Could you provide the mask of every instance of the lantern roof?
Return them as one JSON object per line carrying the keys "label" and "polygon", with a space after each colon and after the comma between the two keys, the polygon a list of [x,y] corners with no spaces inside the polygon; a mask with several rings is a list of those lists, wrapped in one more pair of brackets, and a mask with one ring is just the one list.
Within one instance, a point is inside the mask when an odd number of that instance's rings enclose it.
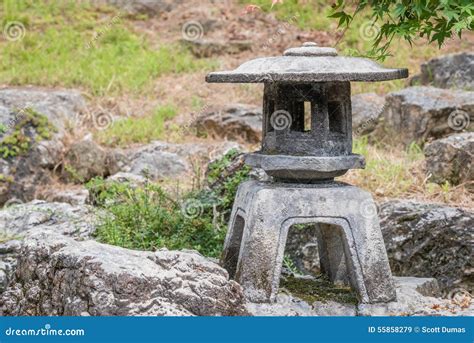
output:
{"label": "lantern roof", "polygon": [[316,82],[339,81],[382,81],[409,77],[407,68],[398,69],[386,68],[368,58],[338,56],[336,49],[328,47],[319,47],[316,43],[306,42],[300,47],[287,49],[282,56],[257,58],[244,63],[237,68],[229,71],[212,72],[206,76],[206,82],[225,83],[248,83],[271,82]]}

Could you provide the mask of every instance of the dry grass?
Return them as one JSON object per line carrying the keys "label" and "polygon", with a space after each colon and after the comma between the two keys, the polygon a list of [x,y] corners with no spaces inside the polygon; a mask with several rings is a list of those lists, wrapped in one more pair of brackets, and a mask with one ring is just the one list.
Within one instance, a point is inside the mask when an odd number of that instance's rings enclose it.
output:
{"label": "dry grass", "polygon": [[354,152],[362,154],[366,157],[366,170],[350,170],[341,180],[353,184],[369,191],[379,200],[387,198],[406,198],[416,200],[441,203],[473,209],[474,205],[474,196],[467,188],[472,185],[465,184],[457,186],[452,186],[448,184],[440,185],[429,182],[425,172],[425,163],[423,154],[419,146],[413,145],[407,149],[395,146],[378,147],[367,143],[367,139],[362,138],[354,140]]}

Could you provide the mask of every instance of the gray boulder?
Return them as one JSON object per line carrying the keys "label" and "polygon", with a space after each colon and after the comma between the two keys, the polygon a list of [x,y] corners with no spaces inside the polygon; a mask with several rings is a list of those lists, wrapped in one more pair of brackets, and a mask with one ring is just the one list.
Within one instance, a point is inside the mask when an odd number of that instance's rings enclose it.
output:
{"label": "gray boulder", "polygon": [[240,286],[233,281],[229,281],[225,270],[193,251],[170,251],[162,250],[155,252],[135,251],[98,243],[92,240],[78,241],[71,238],[46,232],[42,232],[29,237],[23,244],[14,278],[0,299],[4,315],[95,315],[145,315],[162,316],[166,315],[179,316],[206,315],[241,315],[246,313],[243,307],[244,297]]}
{"label": "gray boulder", "polygon": [[261,141],[262,127],[262,110],[258,107],[240,104],[234,104],[228,106],[221,110],[208,112],[202,115],[196,119],[195,124],[198,132],[207,134],[213,136],[233,140],[240,139],[252,143],[257,143]]}
{"label": "gray boulder", "polygon": [[463,53],[451,54],[442,56],[432,59],[421,65],[421,74],[416,77],[413,81],[413,83],[418,82],[424,85],[432,85],[441,88],[455,88],[474,91],[474,52],[461,52]]}
{"label": "gray boulder", "polygon": [[84,205],[88,202],[89,196],[89,191],[81,186],[74,187],[70,187],[58,189],[56,188],[49,188],[40,193],[37,198],[49,202],[66,203],[75,206],[80,205]]}
{"label": "gray boulder", "polygon": [[[39,186],[48,184],[51,180],[51,171],[60,164],[64,146],[61,140],[67,128],[79,125],[83,122],[86,104],[79,92],[71,90],[60,91],[25,87],[23,88],[8,88],[0,90],[0,122],[3,129],[1,138],[2,142],[15,131],[30,140],[29,147],[16,154],[0,156],[0,206],[11,199],[19,199],[25,201],[33,199]],[[44,116],[47,120],[43,121]]]}
{"label": "gray boulder", "polygon": [[8,127],[17,120],[22,109],[30,108],[39,113],[46,116],[51,124],[58,130],[58,134],[62,135],[68,126],[74,126],[82,122],[85,116],[86,108],[86,103],[80,92],[73,90],[57,90],[29,87],[23,87],[19,88],[8,88],[0,89],[0,123]]}
{"label": "gray boulder", "polygon": [[447,299],[439,298],[439,291],[436,280],[429,278],[399,277],[394,278],[396,287],[397,297],[397,301],[387,303],[371,304],[358,304],[356,313],[360,316],[472,316],[474,313],[474,309],[470,302],[470,295],[466,294],[452,299]]}
{"label": "gray boulder", "polygon": [[441,183],[448,181],[450,184],[455,185],[466,182],[474,181],[474,132],[451,135],[446,138],[436,140],[426,146],[424,152],[426,159],[426,166],[427,172],[433,182]]}
{"label": "gray boulder", "polygon": [[87,182],[94,177],[100,176],[102,177],[108,175],[107,164],[107,151],[101,147],[91,139],[86,139],[81,141],[73,143],[66,152],[64,157],[62,175],[65,180],[70,182],[81,183]]}
{"label": "gray boulder", "polygon": [[352,125],[353,135],[358,136],[368,134],[374,130],[382,113],[384,108],[385,100],[383,96],[380,96],[374,93],[364,93],[362,94],[358,94],[351,97],[352,115]]}
{"label": "gray boulder", "polygon": [[423,143],[427,140],[441,138],[463,130],[468,131],[474,131],[474,92],[450,90],[421,86],[423,87],[409,87],[387,95],[384,110],[374,133],[375,137],[381,140],[391,141],[408,145],[412,142]]}
{"label": "gray boulder", "polygon": [[89,237],[94,230],[93,208],[85,206],[73,206],[63,203],[49,203],[37,200],[26,204],[14,204],[0,211],[0,292],[3,291],[9,282],[15,269],[17,259],[20,249],[22,240],[37,232],[50,231],[63,235],[84,239]]}
{"label": "gray boulder", "polygon": [[174,251],[160,250],[156,252],[136,251],[99,243],[89,239],[94,227],[95,217],[90,207],[36,201],[28,204],[13,206],[0,212],[0,227],[4,228],[0,250],[1,281],[3,293],[0,297],[0,311],[3,315],[243,315],[247,313],[243,306],[244,299],[241,287],[233,281],[228,280],[228,275],[225,270],[194,251]]}
{"label": "gray boulder", "polygon": [[[109,152],[109,156],[114,153],[114,159],[121,161],[121,165],[115,168],[115,170],[153,179],[179,178],[191,172],[193,163],[200,162],[206,163],[210,160],[223,155],[231,149],[239,148],[238,144],[231,142],[227,142],[219,144],[199,143],[194,143],[176,144],[158,141],[156,141],[138,148]],[[120,154],[124,157],[120,159],[116,156]]]}
{"label": "gray boulder", "polygon": [[474,244],[474,213],[467,210],[435,204],[424,203],[412,201],[394,200],[380,204],[379,211],[380,223],[393,275],[424,277],[434,277],[439,281],[441,289],[447,292],[459,287],[470,291],[474,290],[474,285],[472,276],[473,264],[472,260]]}

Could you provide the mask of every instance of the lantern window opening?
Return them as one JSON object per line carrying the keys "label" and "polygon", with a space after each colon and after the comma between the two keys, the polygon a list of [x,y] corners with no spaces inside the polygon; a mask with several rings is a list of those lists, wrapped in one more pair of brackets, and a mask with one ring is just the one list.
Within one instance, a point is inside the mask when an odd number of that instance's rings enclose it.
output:
{"label": "lantern window opening", "polygon": [[304,101],[304,132],[310,132],[312,129],[312,122],[313,108],[312,103],[308,101]]}

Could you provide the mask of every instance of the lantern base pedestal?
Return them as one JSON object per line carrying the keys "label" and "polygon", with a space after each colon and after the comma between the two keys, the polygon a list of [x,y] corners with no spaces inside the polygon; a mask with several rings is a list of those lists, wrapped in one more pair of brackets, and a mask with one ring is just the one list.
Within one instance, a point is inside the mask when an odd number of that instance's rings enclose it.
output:
{"label": "lantern base pedestal", "polygon": [[348,280],[362,303],[392,302],[396,297],[395,289],[373,199],[369,193],[353,186],[338,182],[331,182],[316,184],[297,184],[248,181],[240,184],[234,204],[221,262],[228,271],[230,276],[242,285],[247,298],[254,302],[270,302],[275,301],[278,290],[282,263],[288,231],[291,226],[298,224],[321,224],[319,244],[321,267],[332,281]]}
{"label": "lantern base pedestal", "polygon": [[291,182],[308,183],[321,182],[321,180],[330,180],[344,174],[350,169],[361,169],[365,168],[365,160],[363,156],[357,154],[353,154],[344,156],[302,156],[280,155],[271,155],[258,153],[253,153],[247,154],[245,158],[245,163],[250,166],[263,169],[269,175],[283,182]]}

